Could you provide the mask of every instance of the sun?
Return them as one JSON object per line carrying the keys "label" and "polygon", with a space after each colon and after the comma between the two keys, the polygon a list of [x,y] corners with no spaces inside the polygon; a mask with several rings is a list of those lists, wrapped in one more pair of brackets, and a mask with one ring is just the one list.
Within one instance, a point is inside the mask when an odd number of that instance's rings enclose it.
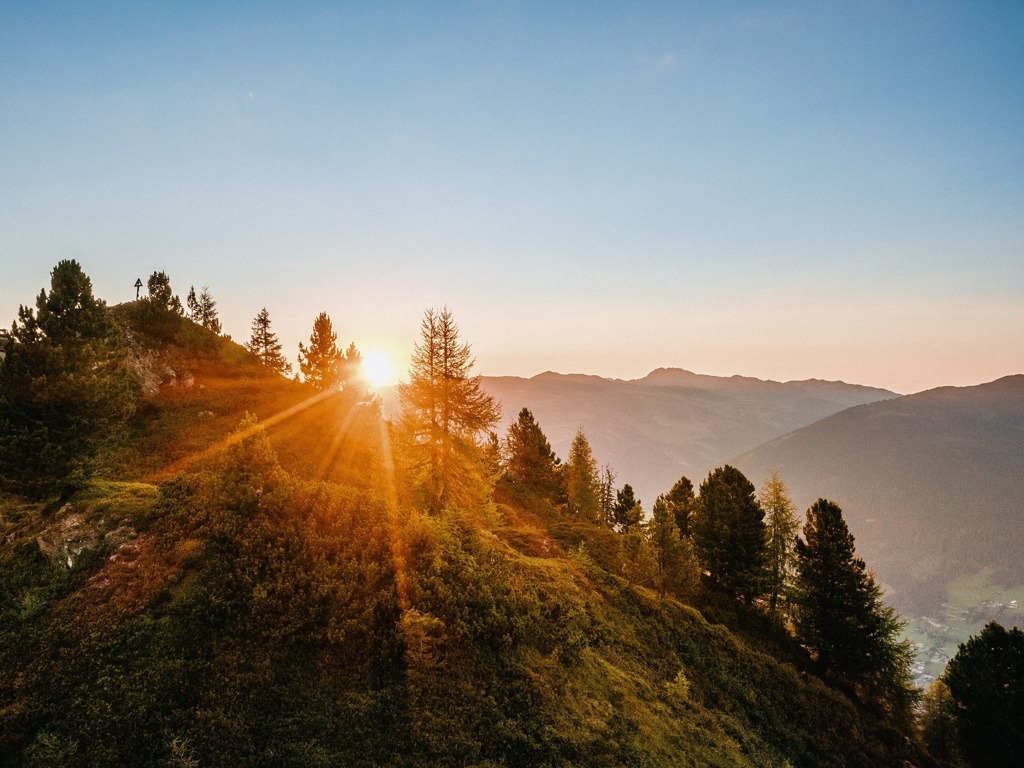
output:
{"label": "sun", "polygon": [[397,380],[395,365],[387,352],[379,349],[370,349],[363,354],[362,365],[363,376],[371,387],[378,388],[394,384]]}

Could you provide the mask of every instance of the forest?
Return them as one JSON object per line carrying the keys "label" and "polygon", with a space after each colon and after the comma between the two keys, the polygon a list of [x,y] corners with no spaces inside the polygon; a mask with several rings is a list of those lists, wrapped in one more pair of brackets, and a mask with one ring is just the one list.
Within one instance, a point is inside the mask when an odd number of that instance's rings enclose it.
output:
{"label": "forest", "polygon": [[386,420],[355,343],[343,344],[327,312],[317,315],[294,372],[263,308],[244,346],[223,335],[215,300],[207,286],[179,300],[166,273],[154,272],[138,300],[108,308],[77,261],[61,261],[48,284],[0,336],[0,751],[0,766],[176,765],[399,766],[1012,766],[1024,755],[1024,633],[992,623],[961,647],[940,679],[924,692],[914,686],[905,627],[857,550],[840,506],[823,497],[801,513],[777,472],[755,482],[727,464],[700,478],[682,477],[645,506],[627,480],[598,458],[581,428],[564,458],[556,455],[530,408],[522,408],[504,436],[495,432],[501,405],[481,389],[470,346],[448,308],[425,311],[408,373],[398,388],[400,415]]}

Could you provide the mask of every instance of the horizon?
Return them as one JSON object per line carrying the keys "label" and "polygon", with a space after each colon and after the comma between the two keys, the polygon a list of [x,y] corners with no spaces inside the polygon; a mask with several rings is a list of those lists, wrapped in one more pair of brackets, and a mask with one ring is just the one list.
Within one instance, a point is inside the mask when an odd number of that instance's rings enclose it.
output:
{"label": "horizon", "polygon": [[404,372],[425,308],[450,306],[483,376],[532,376],[549,369],[634,380],[661,366],[779,381],[819,378],[912,393],[943,386],[971,386],[1024,371],[1024,150],[1019,139],[1024,128],[1024,8],[1014,4],[984,6],[863,4],[835,7],[792,1],[764,4],[594,6],[442,3],[435,6],[331,4],[250,8],[234,1],[154,8],[93,1],[70,8],[47,3],[8,3],[0,11],[0,122],[4,204],[0,208],[0,321],[6,326],[37,294],[60,259],[79,260],[99,296],[112,305],[134,298],[133,281],[162,269],[179,296],[208,284],[228,335],[241,342],[264,305],[291,361],[319,311],[329,312],[342,344],[386,353]]}

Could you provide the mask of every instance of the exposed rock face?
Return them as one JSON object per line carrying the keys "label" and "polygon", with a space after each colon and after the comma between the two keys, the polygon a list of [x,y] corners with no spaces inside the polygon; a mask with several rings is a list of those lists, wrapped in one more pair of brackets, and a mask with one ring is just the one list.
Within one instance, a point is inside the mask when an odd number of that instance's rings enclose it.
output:
{"label": "exposed rock face", "polygon": [[94,523],[87,521],[82,514],[74,511],[70,503],[63,506],[57,515],[63,515],[60,521],[35,538],[41,553],[53,564],[71,569],[83,553],[104,545],[119,551],[137,537],[137,531],[130,526],[122,525],[109,531],[104,531],[104,519]]}
{"label": "exposed rock face", "polygon": [[[38,536],[36,540],[41,552],[51,563],[63,565],[70,569],[85,550],[96,548],[100,544],[101,534],[98,527],[87,524],[81,514],[71,512],[65,515],[58,524],[48,530],[42,535]],[[62,513],[70,510],[70,504],[60,509]]]}
{"label": "exposed rock face", "polygon": [[188,372],[179,372],[170,365],[166,356],[158,352],[147,350],[132,344],[128,360],[128,366],[140,383],[143,392],[146,397],[154,397],[162,387],[173,387],[177,386],[189,388],[195,385],[194,376]]}

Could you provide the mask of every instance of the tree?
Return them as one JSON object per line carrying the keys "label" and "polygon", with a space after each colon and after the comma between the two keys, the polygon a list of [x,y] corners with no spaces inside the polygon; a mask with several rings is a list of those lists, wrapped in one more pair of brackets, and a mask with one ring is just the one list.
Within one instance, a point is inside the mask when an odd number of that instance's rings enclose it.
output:
{"label": "tree", "polygon": [[450,311],[446,307],[440,311],[428,310],[421,324],[420,339],[414,347],[408,381],[398,385],[401,410],[399,425],[404,444],[406,459],[416,487],[422,495],[426,508],[436,514],[451,506],[469,505],[482,500],[485,484],[481,467],[481,438],[495,425],[501,415],[498,404],[480,388],[480,377],[469,375],[474,362],[469,345],[459,340],[459,330]]}
{"label": "tree", "polygon": [[548,440],[528,408],[524,407],[520,412],[516,421],[509,426],[505,443],[507,458],[505,468],[506,477],[515,485],[529,490],[554,503],[559,502],[564,495],[560,475],[560,461],[553,451]]}
{"label": "tree", "polygon": [[602,470],[600,478],[600,505],[603,523],[610,528],[614,528],[615,524],[615,512],[616,492],[615,485],[616,475],[610,466],[606,464]]}
{"label": "tree", "polygon": [[162,271],[154,271],[147,280],[148,300],[154,307],[166,310],[180,316],[184,313],[180,300],[173,292],[168,275]]}
{"label": "tree", "polygon": [[915,700],[909,670],[913,655],[908,641],[898,640],[904,625],[891,607],[882,602],[880,589],[862,560],[855,556],[854,540],[844,520],[839,505],[820,498],[808,511],[802,537],[796,540],[798,579],[794,616],[798,639],[812,652],[822,673],[836,677],[866,691],[870,698],[889,702],[895,715],[906,718]]}
{"label": "tree", "polygon": [[698,559],[714,581],[722,588],[749,603],[758,597],[762,591],[765,556],[765,536],[764,513],[754,497],[755,488],[737,468],[727,465],[712,471],[701,485],[695,513],[690,522],[690,529]]}
{"label": "tree", "polygon": [[319,390],[323,390],[338,386],[341,378],[341,369],[342,355],[337,346],[337,337],[330,319],[326,312],[322,312],[315,318],[309,346],[299,343],[299,365],[304,381]]}
{"label": "tree", "polygon": [[654,553],[655,571],[654,581],[661,597],[668,592],[678,595],[693,590],[699,579],[699,572],[689,541],[681,537],[670,505],[665,496],[659,496],[653,505],[651,522],[646,526],[646,535]]}
{"label": "tree", "polygon": [[620,532],[627,532],[643,521],[643,511],[641,503],[636,499],[631,485],[625,484],[616,494],[616,500],[612,512],[614,522]]}
{"label": "tree", "polygon": [[1006,629],[992,620],[985,626],[980,634],[960,645],[957,653],[950,661],[941,679],[955,703],[953,711],[963,755],[972,766],[999,768],[1019,765],[1024,751],[1024,633],[1018,628]]}
{"label": "tree", "polygon": [[60,261],[52,271],[50,292],[40,291],[35,310],[22,306],[10,332],[0,337],[0,485],[34,497],[67,492],[79,487],[97,467],[102,453],[120,440],[125,424],[134,411],[138,385],[127,366],[127,351],[122,334],[105,304],[93,296],[91,282],[76,261]]}
{"label": "tree", "polygon": [[[276,335],[271,329],[271,323],[267,309],[264,306],[253,320],[250,340],[244,345],[247,349],[259,358],[261,363],[282,375],[288,375],[291,371],[291,366],[282,353],[282,346]],[[194,296],[194,290],[190,295],[190,301]]]}
{"label": "tree", "polygon": [[602,518],[601,501],[601,481],[598,471],[598,465],[593,455],[591,447],[581,428],[578,428],[570,449],[563,473],[569,511],[593,523],[600,523]]}
{"label": "tree", "polygon": [[692,482],[683,475],[674,485],[665,497],[665,501],[673,514],[680,536],[689,537],[689,521],[695,507],[696,502]]}
{"label": "tree", "polygon": [[218,313],[216,307],[216,302],[213,298],[209,290],[208,286],[204,286],[201,293],[198,298],[196,312],[194,319],[195,322],[213,332],[219,334],[221,331],[221,324],[218,318]]}
{"label": "tree", "polygon": [[765,588],[769,601],[769,615],[776,616],[779,600],[788,602],[795,573],[795,548],[796,536],[799,526],[795,505],[789,497],[786,486],[774,471],[765,481],[758,496],[759,503],[766,515],[766,559]]}
{"label": "tree", "polygon": [[194,286],[190,286],[189,292],[187,296],[186,305],[188,309],[187,317],[194,322],[199,322],[200,305],[195,292]]}

